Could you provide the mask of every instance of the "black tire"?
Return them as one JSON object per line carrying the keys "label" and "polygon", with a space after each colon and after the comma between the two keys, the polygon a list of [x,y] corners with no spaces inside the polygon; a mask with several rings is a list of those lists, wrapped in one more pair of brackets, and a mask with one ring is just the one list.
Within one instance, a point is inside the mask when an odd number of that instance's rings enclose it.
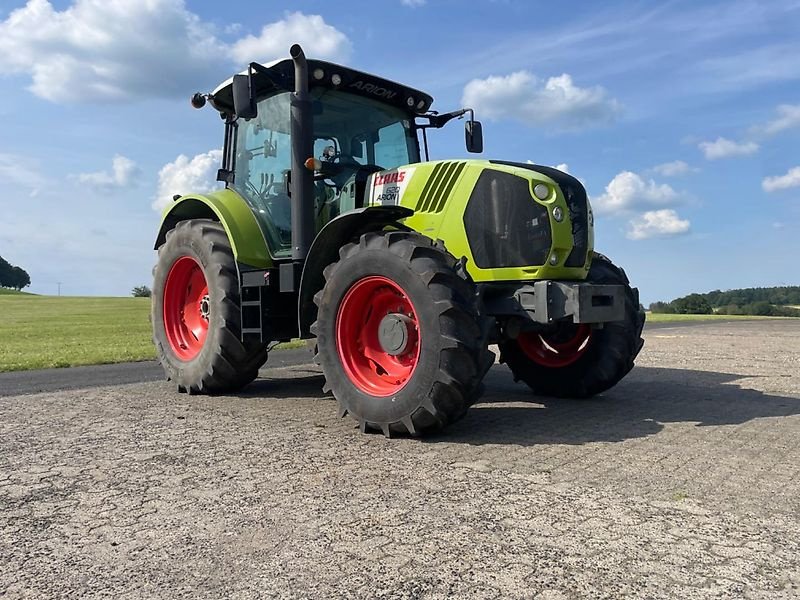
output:
{"label": "black tire", "polygon": [[[237,270],[230,242],[224,229],[219,222],[203,219],[180,221],[175,228],[167,233],[165,243],[158,249],[158,261],[154,270],[151,320],[153,327],[153,337],[158,356],[168,380],[173,381],[180,392],[213,394],[239,390],[257,377],[259,368],[267,360],[267,344],[243,344],[241,340],[241,313]],[[177,355],[169,340],[164,321],[164,293],[168,277],[174,264],[183,257],[192,258],[199,264],[208,286],[209,317],[207,334],[197,355],[187,360]]]}
{"label": "black tire", "polygon": [[[417,233],[401,231],[364,233],[358,243],[352,243],[340,249],[340,260],[324,269],[325,286],[314,298],[319,313],[311,331],[317,336],[317,361],[322,367],[326,380],[326,391],[332,391],[338,401],[340,416],[349,414],[359,422],[362,431],[381,430],[387,437],[394,433],[420,435],[439,430],[463,417],[470,405],[476,401],[483,389],[481,380],[495,357],[488,350],[478,311],[475,287],[457,261],[439,243]],[[338,350],[346,344],[337,337],[337,321],[348,309],[340,311],[342,305],[348,306],[346,296],[357,283],[376,279],[382,277],[401,290],[413,309],[415,324],[410,330],[419,331],[418,358],[412,361],[416,365],[401,388],[389,392],[391,396],[373,395],[348,374]],[[365,314],[363,320],[365,331],[371,315]]]}
{"label": "black tire", "polygon": [[646,315],[640,307],[637,289],[631,287],[624,271],[615,265],[605,256],[595,253],[586,281],[601,284],[621,284],[626,286],[625,301],[625,317],[622,321],[606,323],[603,328],[593,330],[583,354],[574,363],[560,367],[543,366],[530,358],[522,349],[516,340],[507,340],[500,343],[501,361],[508,365],[516,381],[522,380],[538,395],[568,398],[584,398],[593,396],[611,388],[630,372],[634,365],[634,361],[644,343],[641,335]]}

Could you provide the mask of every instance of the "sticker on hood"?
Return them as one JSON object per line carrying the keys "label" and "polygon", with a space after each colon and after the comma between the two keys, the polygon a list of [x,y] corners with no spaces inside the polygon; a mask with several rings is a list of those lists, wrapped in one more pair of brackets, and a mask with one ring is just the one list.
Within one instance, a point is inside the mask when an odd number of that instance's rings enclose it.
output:
{"label": "sticker on hood", "polygon": [[374,205],[399,205],[403,194],[414,171],[414,167],[409,168],[381,171],[370,176],[370,182],[368,186],[369,192],[369,204]]}

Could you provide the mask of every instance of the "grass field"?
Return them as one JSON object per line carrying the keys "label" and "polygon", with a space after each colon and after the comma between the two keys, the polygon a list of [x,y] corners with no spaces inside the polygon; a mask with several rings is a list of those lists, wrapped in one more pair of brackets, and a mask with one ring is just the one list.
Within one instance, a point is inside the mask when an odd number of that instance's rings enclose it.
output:
{"label": "grass field", "polygon": [[694,321],[724,321],[743,320],[766,319],[784,319],[793,317],[777,317],[761,316],[739,315],[694,314],[673,314],[653,313],[647,312],[647,322],[671,322]]}
{"label": "grass field", "polygon": [[28,296],[33,295],[26,292],[0,287],[0,296],[4,295],[23,296]]}
{"label": "grass field", "polygon": [[148,298],[55,297],[27,295],[1,295],[0,300],[0,314],[4,315],[0,323],[0,372],[44,368],[143,360],[155,358],[148,317],[150,302]]}
{"label": "grass field", "polygon": [[[59,297],[12,293],[0,295],[0,313],[4,317],[0,321],[0,372],[146,360],[155,359],[149,318],[150,298]],[[297,340],[278,345],[278,349],[304,346],[304,342]]]}

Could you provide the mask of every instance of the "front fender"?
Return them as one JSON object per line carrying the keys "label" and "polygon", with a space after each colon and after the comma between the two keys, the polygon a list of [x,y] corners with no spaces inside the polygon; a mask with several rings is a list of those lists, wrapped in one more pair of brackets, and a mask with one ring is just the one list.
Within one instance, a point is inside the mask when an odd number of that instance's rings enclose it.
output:
{"label": "front fender", "polygon": [[316,306],[313,301],[313,295],[323,287],[325,282],[323,272],[326,267],[339,259],[339,248],[366,232],[380,230],[389,225],[398,226],[398,222],[414,214],[412,209],[400,206],[387,205],[366,207],[353,210],[336,217],[324,226],[312,243],[302,272],[298,302],[298,314],[300,338],[310,338],[310,326],[316,318]]}
{"label": "front fender", "polygon": [[265,239],[254,214],[243,198],[233,190],[224,189],[206,194],[190,194],[179,198],[165,208],[155,245],[156,250],[165,242],[167,232],[174,228],[178,222],[189,219],[202,218],[212,219],[220,222],[228,235],[235,258],[238,262],[264,269],[273,267]]}

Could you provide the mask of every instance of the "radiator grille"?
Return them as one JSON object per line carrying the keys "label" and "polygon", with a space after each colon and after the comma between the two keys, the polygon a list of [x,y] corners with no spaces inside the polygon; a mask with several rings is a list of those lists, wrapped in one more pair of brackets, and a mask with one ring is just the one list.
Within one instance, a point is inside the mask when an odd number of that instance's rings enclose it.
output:
{"label": "radiator grille", "polygon": [[530,184],[527,179],[492,169],[487,169],[482,172],[470,197],[464,217],[464,223],[468,240],[476,265],[480,268],[490,268],[536,266],[545,264],[552,244],[551,230],[547,208],[536,202],[531,195]]}
{"label": "radiator grille", "polygon": [[565,262],[566,267],[580,267],[584,265],[587,259],[589,230],[591,226],[588,221],[588,202],[585,188],[577,179],[568,174],[551,167],[533,164],[498,161],[490,161],[497,164],[501,164],[523,168],[544,174],[554,180],[562,190],[568,207],[572,228],[573,248]]}

